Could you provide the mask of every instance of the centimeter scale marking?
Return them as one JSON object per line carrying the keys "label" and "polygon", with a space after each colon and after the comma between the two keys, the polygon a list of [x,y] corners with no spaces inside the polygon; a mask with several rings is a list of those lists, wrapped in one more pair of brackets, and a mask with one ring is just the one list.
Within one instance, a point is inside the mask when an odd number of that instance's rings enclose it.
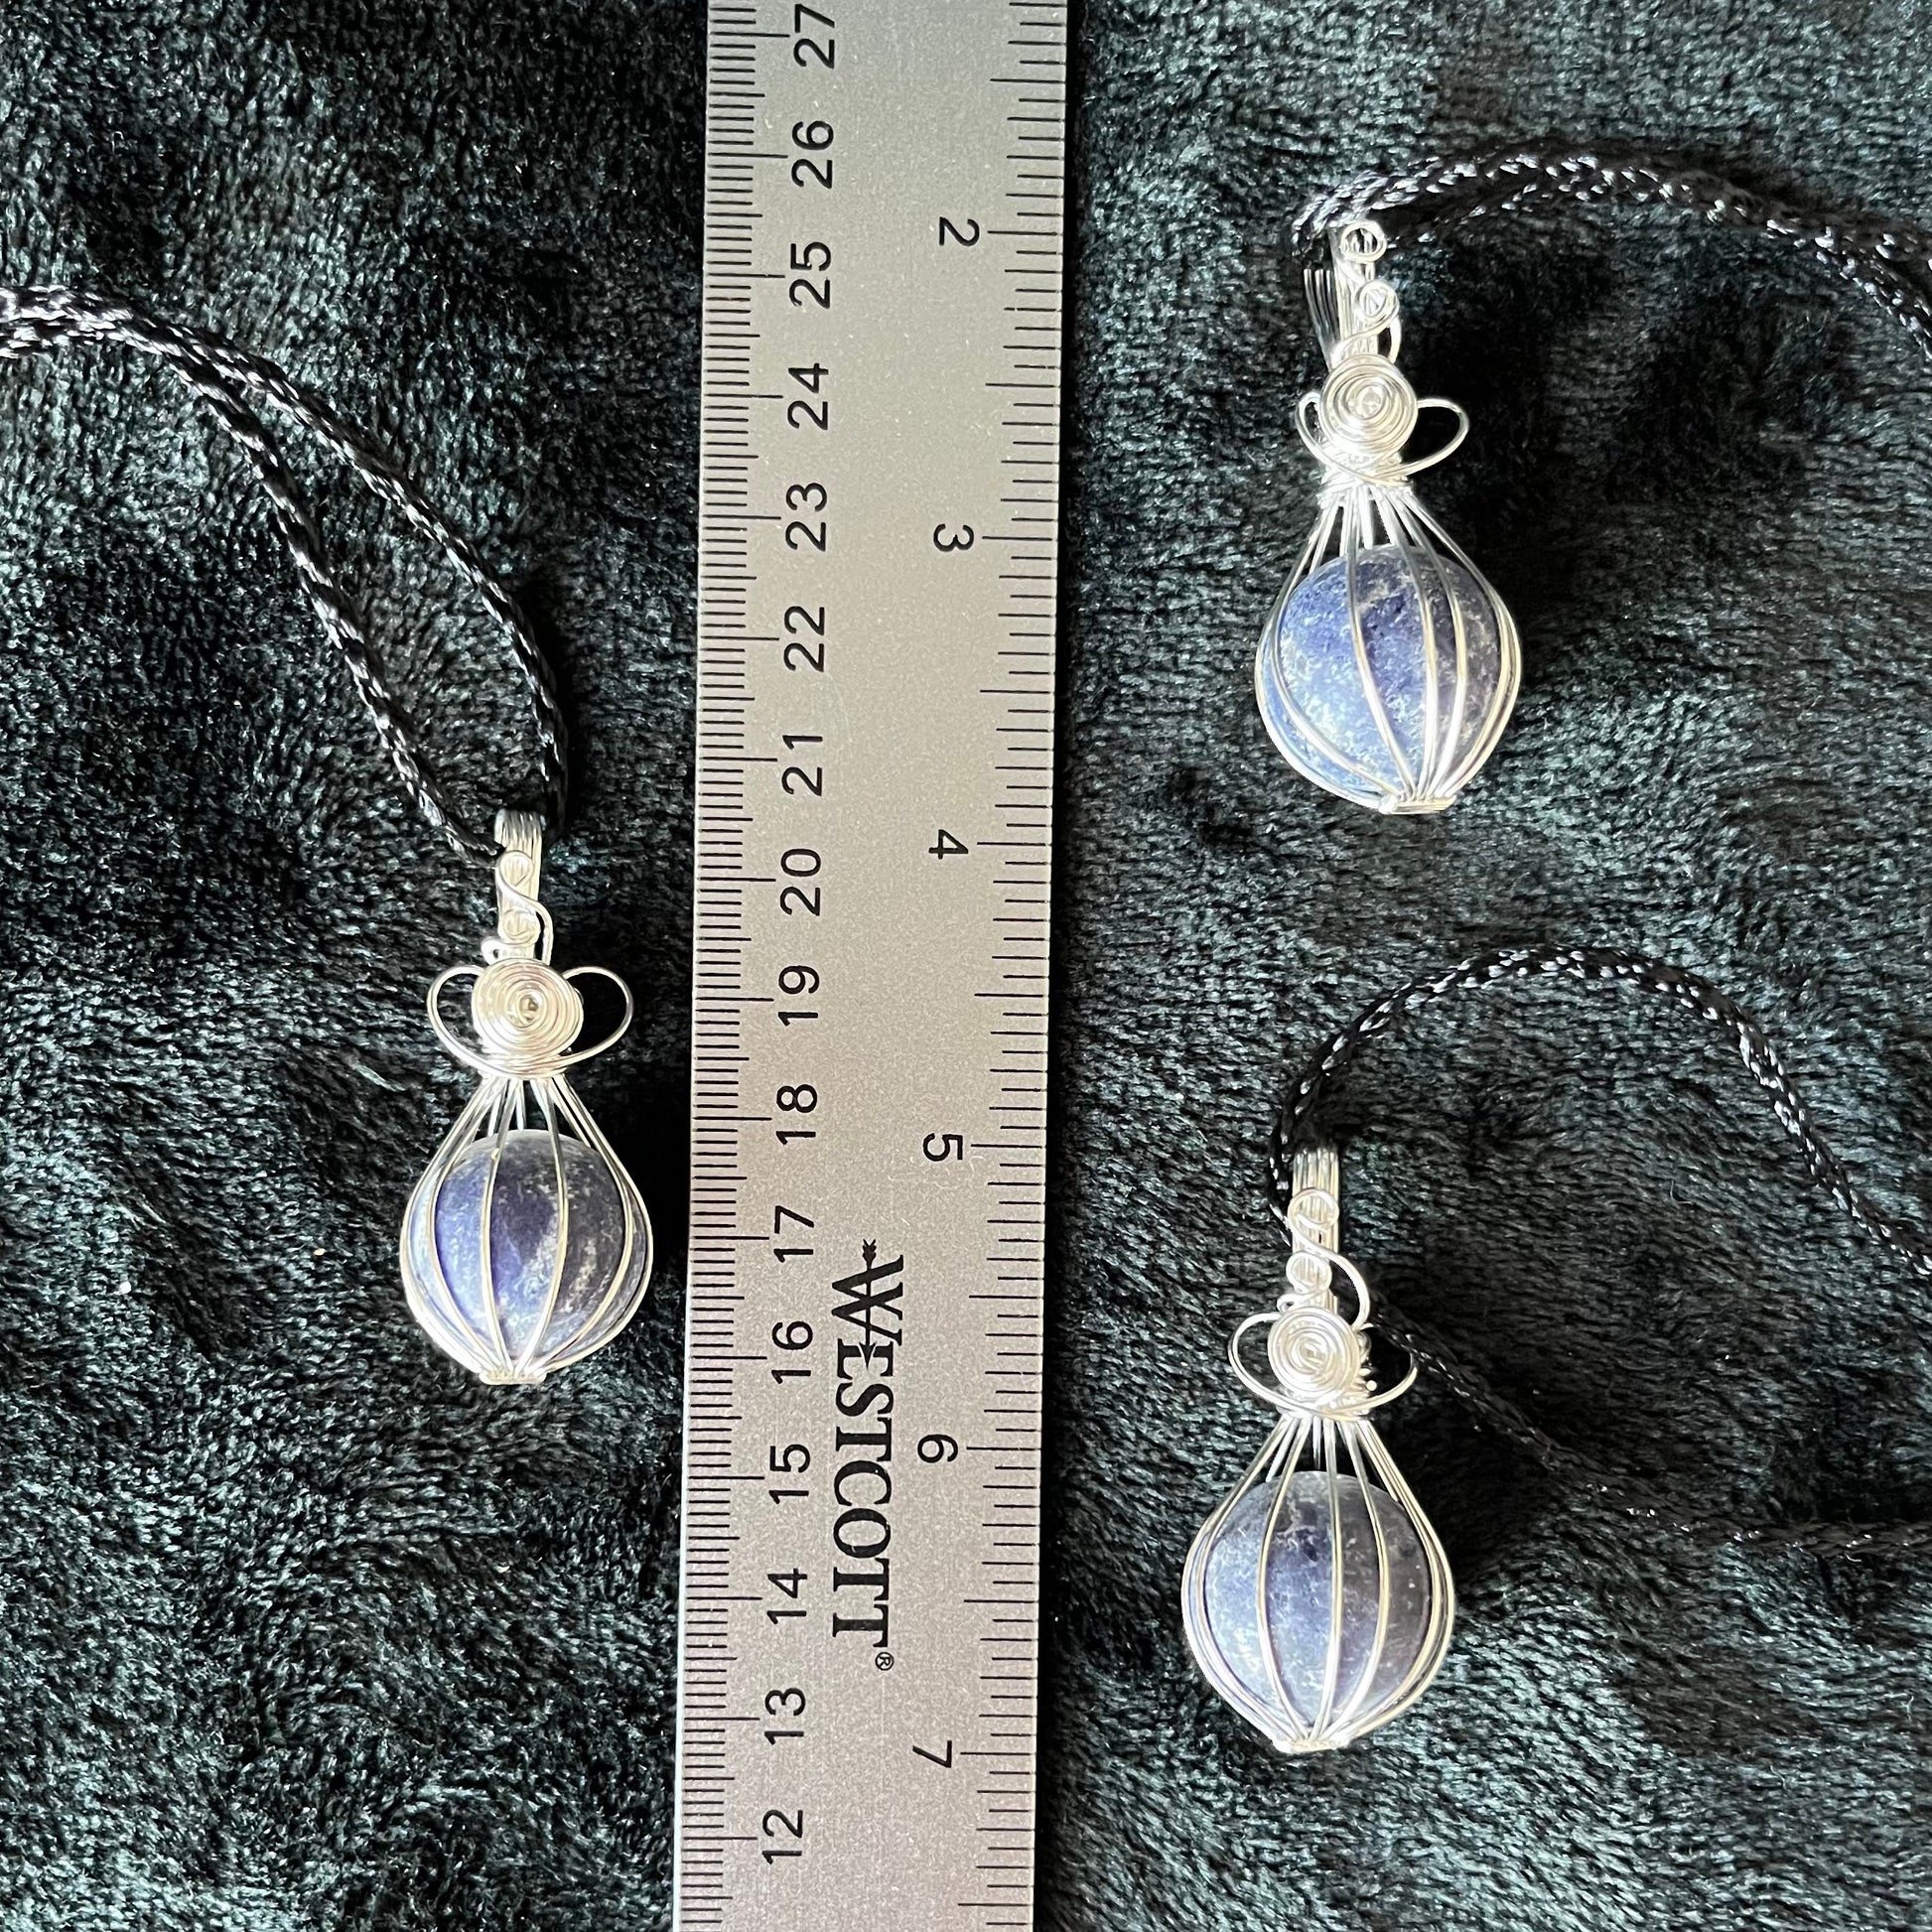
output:
{"label": "centimeter scale marking", "polygon": [[675,1924],[740,1932],[1030,1927],[1033,1921],[1044,1169],[1066,8],[1051,0],[711,0],[707,149],[700,563],[694,1057]]}

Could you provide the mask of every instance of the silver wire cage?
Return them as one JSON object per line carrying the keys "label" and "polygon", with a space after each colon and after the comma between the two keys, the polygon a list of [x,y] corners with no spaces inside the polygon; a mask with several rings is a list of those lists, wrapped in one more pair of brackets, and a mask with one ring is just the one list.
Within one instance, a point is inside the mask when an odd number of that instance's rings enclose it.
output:
{"label": "silver wire cage", "polygon": [[[652,1232],[642,1195],[566,1075],[616,1043],[629,1027],[634,1006],[621,979],[598,966],[561,973],[551,966],[552,923],[536,897],[541,831],[530,815],[505,813],[498,819],[498,931],[483,943],[484,965],[453,967],[437,977],[428,996],[429,1018],[441,1042],[482,1080],[409,1197],[400,1234],[400,1264],[408,1306],[437,1346],[487,1383],[535,1383],[607,1345],[634,1315],[649,1286]],[[622,1017],[605,1038],[579,1047],[585,1017],[577,982],[589,976],[611,981],[623,999]],[[473,1040],[458,1035],[442,1011],[445,990],[470,978]]]}
{"label": "silver wire cage", "polygon": [[[1336,1251],[1338,1163],[1331,1149],[1298,1157],[1289,1287],[1274,1311],[1248,1317],[1236,1330],[1228,1351],[1236,1375],[1250,1391],[1280,1411],[1281,1419],[1232,1492],[1202,1526],[1189,1551],[1182,1578],[1182,1619],[1191,1652],[1207,1681],[1237,1712],[1287,1753],[1340,1747],[1402,1714],[1428,1689],[1447,1652],[1453,1620],[1453,1582],[1440,1541],[1368,1416],[1409,1388],[1415,1372],[1378,1394],[1367,1365],[1368,1291],[1359,1271]],[[1262,1380],[1243,1358],[1243,1343],[1264,1326],[1272,1380]],[[1339,1273],[1355,1291],[1355,1315],[1344,1318],[1330,1284]]]}
{"label": "silver wire cage", "polygon": [[[1376,271],[1387,243],[1377,223],[1357,220],[1331,231],[1329,263],[1307,272],[1308,298],[1328,371],[1322,385],[1302,397],[1296,419],[1303,441],[1321,468],[1321,499],[1314,529],[1264,624],[1256,661],[1256,695],[1271,737],[1292,765],[1328,791],[1386,813],[1426,813],[1445,809],[1488,759],[1509,720],[1520,685],[1521,643],[1509,609],[1466,553],[1418,499],[1410,479],[1455,452],[1468,432],[1467,412],[1445,398],[1419,398],[1397,366],[1402,324],[1397,293]],[[1456,419],[1448,441],[1419,458],[1403,456],[1422,413],[1433,409]]]}
{"label": "silver wire cage", "polygon": [[[446,1353],[488,1383],[534,1383],[606,1346],[632,1318],[648,1286],[652,1255],[651,1226],[640,1193],[590,1114],[564,1078],[485,1080],[456,1123],[410,1197],[400,1248],[407,1301],[418,1321]],[[530,1134],[540,1136],[547,1152],[555,1224],[547,1283],[535,1308],[519,1309],[505,1298],[494,1260],[503,1245],[497,1214],[505,1150],[521,1150]],[[572,1195],[583,1193],[575,1149],[583,1149],[602,1167],[619,1201],[622,1236],[605,1288],[588,1307],[571,1306],[563,1290],[584,1243],[572,1224]],[[454,1211],[471,1218],[480,1276],[475,1297],[460,1296],[445,1269],[444,1252],[451,1242],[449,1186],[472,1150],[484,1151],[481,1183]]]}

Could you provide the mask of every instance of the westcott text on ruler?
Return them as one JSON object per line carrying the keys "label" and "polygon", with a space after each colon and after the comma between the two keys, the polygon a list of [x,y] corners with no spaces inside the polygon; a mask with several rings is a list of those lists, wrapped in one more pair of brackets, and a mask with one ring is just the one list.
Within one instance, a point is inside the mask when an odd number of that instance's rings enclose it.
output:
{"label": "westcott text on ruler", "polygon": [[1040,0],[714,0],[710,12],[700,573],[693,1150],[675,1915],[687,1932],[913,1932],[1032,1924],[1048,936],[1058,445],[1065,8]]}

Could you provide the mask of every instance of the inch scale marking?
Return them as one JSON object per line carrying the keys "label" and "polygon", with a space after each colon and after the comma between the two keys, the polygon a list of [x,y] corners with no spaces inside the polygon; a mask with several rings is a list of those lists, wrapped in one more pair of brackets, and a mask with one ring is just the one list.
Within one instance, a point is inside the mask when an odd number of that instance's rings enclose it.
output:
{"label": "inch scale marking", "polygon": [[1024,1928],[1033,1923],[1046,1055],[1065,89],[1065,5],[1044,0],[711,0],[707,142],[700,556],[694,1057],[675,1924],[737,1932]]}

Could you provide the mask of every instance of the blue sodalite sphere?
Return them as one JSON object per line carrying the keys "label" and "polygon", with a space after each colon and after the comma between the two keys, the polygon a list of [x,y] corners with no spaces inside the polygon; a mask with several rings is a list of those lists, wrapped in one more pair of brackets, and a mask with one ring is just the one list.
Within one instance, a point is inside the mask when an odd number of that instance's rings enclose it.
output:
{"label": "blue sodalite sphere", "polygon": [[[1389,1579],[1389,1619],[1373,1681],[1349,1721],[1368,1719],[1392,1697],[1418,1659],[1428,1632],[1432,1584],[1422,1545],[1404,1510],[1385,1492],[1338,1474],[1342,1587],[1339,1661],[1331,1716],[1340,1714],[1361,1685],[1373,1650],[1378,1608],[1378,1558],[1368,1499],[1383,1530]],[[1291,1477],[1268,1557],[1267,1592],[1269,1629],[1278,1670],[1295,1715],[1305,1725],[1313,1724],[1319,1710],[1331,1626],[1333,1568],[1329,1476],[1307,1468]],[[1280,1710],[1265,1664],[1258,1593],[1262,1544],[1277,1488],[1264,1484],[1246,1494],[1229,1515],[1206,1558],[1204,1585],[1208,1625],[1225,1662],[1244,1687],[1263,1705]]]}
{"label": "blue sodalite sphere", "polygon": [[[1351,616],[1347,564],[1339,557],[1311,573],[1288,598],[1264,639],[1257,663],[1257,692],[1264,719],[1277,747],[1307,775],[1332,792],[1383,811],[1440,810],[1469,774],[1469,756],[1490,732],[1505,672],[1498,615],[1483,587],[1461,563],[1436,553],[1416,555],[1385,544],[1362,551],[1355,562],[1355,601],[1369,677],[1381,702],[1389,735],[1378,725],[1365,683]],[[1435,655],[1438,711],[1433,746],[1425,725],[1432,645]],[[1463,623],[1462,711],[1456,722],[1456,613]],[[1502,706],[1513,703],[1513,690],[1501,691]]]}
{"label": "blue sodalite sphere", "polygon": [[[499,1146],[493,1138],[477,1141],[459,1156],[434,1194],[419,1195],[409,1225],[411,1259],[419,1279],[433,1284],[430,1225],[433,1210],[435,1257],[460,1316],[486,1349],[493,1344],[483,1269],[485,1192],[487,1187],[489,1284],[508,1358],[530,1358],[528,1379],[538,1379],[551,1360],[568,1348],[611,1297],[612,1311],[621,1318],[641,1288],[650,1250],[640,1219],[627,1265],[624,1261],[625,1216],[622,1192],[606,1162],[583,1141],[530,1128],[508,1133]],[[559,1277],[559,1151],[568,1205],[567,1232]],[[556,1279],[555,1305],[540,1338],[536,1332]],[[625,1278],[615,1297],[610,1296],[621,1268]]]}

